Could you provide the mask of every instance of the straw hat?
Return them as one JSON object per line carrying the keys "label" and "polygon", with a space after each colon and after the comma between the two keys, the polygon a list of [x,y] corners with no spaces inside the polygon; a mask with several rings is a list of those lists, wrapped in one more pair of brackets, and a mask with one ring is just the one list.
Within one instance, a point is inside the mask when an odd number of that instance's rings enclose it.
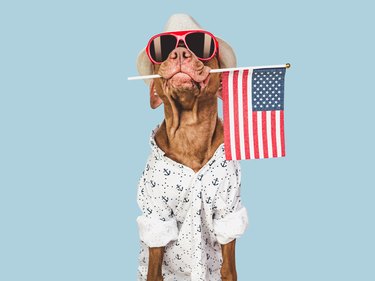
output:
{"label": "straw hat", "polygon": [[[166,24],[163,32],[179,31],[186,30],[202,30],[201,26],[190,16],[186,14],[173,14],[169,19]],[[236,57],[233,50],[230,45],[223,40],[215,36],[218,41],[219,45],[219,62],[221,68],[229,68],[236,67]],[[148,75],[153,74],[153,68],[152,63],[149,59],[144,48],[139,54],[137,60],[137,68],[140,75]],[[151,81],[147,80],[143,80],[148,84]]]}

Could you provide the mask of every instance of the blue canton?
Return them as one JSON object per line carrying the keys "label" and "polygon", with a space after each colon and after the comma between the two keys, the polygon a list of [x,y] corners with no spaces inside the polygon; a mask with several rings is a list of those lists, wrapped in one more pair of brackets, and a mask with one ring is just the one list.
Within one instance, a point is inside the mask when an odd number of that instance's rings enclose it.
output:
{"label": "blue canton", "polygon": [[254,69],[252,77],[252,111],[257,111],[284,110],[284,88],[285,68],[275,68],[271,69]]}

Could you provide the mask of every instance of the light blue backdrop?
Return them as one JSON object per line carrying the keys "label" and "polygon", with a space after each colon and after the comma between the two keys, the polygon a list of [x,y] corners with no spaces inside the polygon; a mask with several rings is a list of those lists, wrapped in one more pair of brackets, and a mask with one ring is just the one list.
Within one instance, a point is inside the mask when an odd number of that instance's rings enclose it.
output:
{"label": "light blue backdrop", "polygon": [[175,12],[189,12],[208,30],[227,40],[235,48],[240,66],[276,64],[289,62],[293,65],[286,75],[286,123],[287,157],[283,159],[248,161],[242,162],[243,180],[242,196],[250,216],[251,226],[238,242],[237,261],[239,280],[274,281],[324,281],[375,280],[374,171],[374,54],[374,7],[367,1],[212,1],[1,1],[0,9],[0,280],[5,281],[106,281],[135,280],[138,250],[136,186],[149,152],[148,139],[151,129],[164,118],[162,108],[152,111],[148,106],[148,90],[143,82],[128,82],[125,77],[136,75],[135,58],[150,36],[161,31],[168,17]]}

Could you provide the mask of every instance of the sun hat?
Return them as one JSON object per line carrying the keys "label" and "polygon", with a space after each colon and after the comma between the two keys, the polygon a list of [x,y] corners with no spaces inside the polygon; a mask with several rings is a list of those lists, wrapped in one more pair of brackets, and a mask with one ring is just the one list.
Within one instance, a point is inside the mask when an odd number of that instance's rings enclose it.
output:
{"label": "sun hat", "polygon": [[[163,32],[167,32],[187,30],[203,30],[199,24],[189,15],[185,14],[173,14],[169,19],[166,24]],[[218,41],[219,45],[219,62],[221,68],[229,68],[236,67],[236,57],[232,48],[229,44],[219,37],[215,36]],[[152,63],[148,57],[144,48],[139,54],[137,60],[137,68],[140,75],[149,75],[153,74],[153,67]],[[149,85],[150,80],[143,80]]]}

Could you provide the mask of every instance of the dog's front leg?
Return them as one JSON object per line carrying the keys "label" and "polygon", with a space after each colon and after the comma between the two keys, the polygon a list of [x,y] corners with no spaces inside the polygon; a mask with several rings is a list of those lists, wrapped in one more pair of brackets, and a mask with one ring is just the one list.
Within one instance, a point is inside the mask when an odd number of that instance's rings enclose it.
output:
{"label": "dog's front leg", "polygon": [[235,240],[236,242],[235,238],[234,240],[226,244],[221,245],[222,251],[223,262],[222,264],[221,273],[222,281],[237,281],[237,276],[235,260]]}
{"label": "dog's front leg", "polygon": [[164,247],[150,247],[149,250],[149,261],[148,268],[147,281],[163,281],[162,272],[162,266],[164,251]]}

